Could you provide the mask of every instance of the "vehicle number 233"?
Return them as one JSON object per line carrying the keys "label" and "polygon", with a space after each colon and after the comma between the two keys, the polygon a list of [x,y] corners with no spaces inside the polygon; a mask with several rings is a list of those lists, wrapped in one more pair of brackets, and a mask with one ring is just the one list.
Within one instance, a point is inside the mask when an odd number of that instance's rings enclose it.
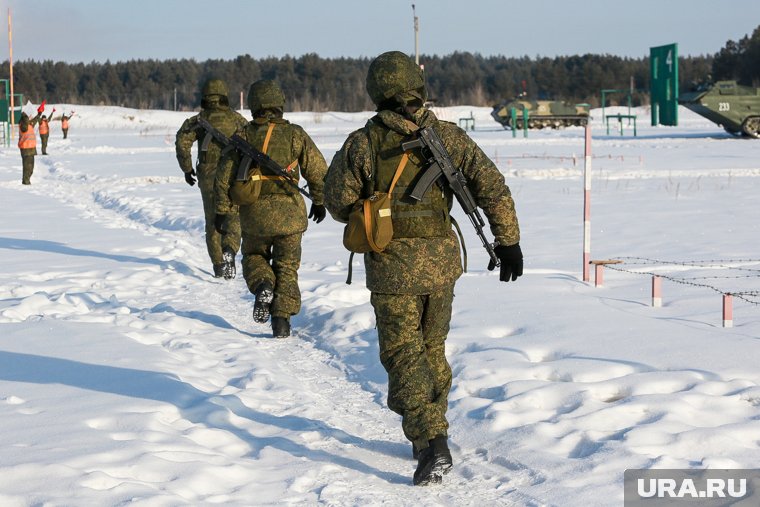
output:
{"label": "vehicle number 233", "polygon": [[726,102],[719,102],[718,105],[718,111],[729,111],[730,109],[730,103]]}

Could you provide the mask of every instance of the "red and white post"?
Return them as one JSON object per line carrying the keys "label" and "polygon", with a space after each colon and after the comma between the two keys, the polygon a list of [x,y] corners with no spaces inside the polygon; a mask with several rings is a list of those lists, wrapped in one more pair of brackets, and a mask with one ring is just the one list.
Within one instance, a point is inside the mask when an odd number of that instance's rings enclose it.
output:
{"label": "red and white post", "polygon": [[652,307],[662,307],[661,281],[661,277],[656,275],[652,275]]}
{"label": "red and white post", "polygon": [[733,298],[731,294],[723,294],[723,327],[728,328],[733,327],[733,309],[732,300]]}
{"label": "red and white post", "polygon": [[596,263],[595,266],[595,287],[602,287],[604,283],[604,263]]}
{"label": "red and white post", "polygon": [[590,278],[590,245],[591,239],[590,214],[591,169],[592,157],[591,146],[591,126],[589,120],[585,127],[585,146],[584,150],[585,154],[584,169],[584,224],[583,247],[583,282],[589,282]]}

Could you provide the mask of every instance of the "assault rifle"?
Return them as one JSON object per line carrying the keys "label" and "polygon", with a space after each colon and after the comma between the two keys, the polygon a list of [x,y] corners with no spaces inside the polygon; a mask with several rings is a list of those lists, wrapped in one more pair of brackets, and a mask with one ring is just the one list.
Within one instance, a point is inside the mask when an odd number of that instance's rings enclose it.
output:
{"label": "assault rifle", "polygon": [[491,263],[494,267],[498,267],[501,263],[494,250],[495,245],[488,242],[483,229],[485,223],[478,209],[472,194],[467,186],[465,177],[454,165],[442,141],[433,128],[425,127],[417,130],[417,137],[413,140],[402,143],[402,149],[406,151],[416,148],[421,148],[422,154],[429,166],[423,173],[409,195],[412,198],[418,201],[422,199],[434,183],[443,177],[475,229],[477,234],[490,257]]}
{"label": "assault rifle", "polygon": [[289,173],[267,155],[251,145],[237,134],[229,137],[214,127],[204,119],[198,116],[198,124],[205,130],[207,134],[201,144],[200,150],[204,152],[208,150],[208,146],[211,140],[215,139],[224,146],[223,153],[231,150],[235,150],[241,153],[243,157],[237,171],[236,178],[239,182],[248,180],[248,173],[253,162],[260,168],[265,168],[274,173],[284,178],[284,180],[293,186],[302,194],[312,201],[312,197],[309,192],[299,186],[297,181],[293,179]]}

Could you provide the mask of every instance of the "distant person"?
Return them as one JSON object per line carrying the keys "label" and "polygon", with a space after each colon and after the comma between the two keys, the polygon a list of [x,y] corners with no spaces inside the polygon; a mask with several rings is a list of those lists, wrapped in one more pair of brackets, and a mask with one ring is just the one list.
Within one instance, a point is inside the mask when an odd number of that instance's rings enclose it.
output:
{"label": "distant person", "polygon": [[73,117],[74,113],[73,110],[70,115],[67,116],[64,112],[61,117],[61,126],[63,134],[63,139],[67,139],[67,136],[69,128],[69,122],[72,117]]}
{"label": "distant person", "polygon": [[[253,318],[255,322],[264,323],[271,319],[273,338],[285,338],[291,335],[290,317],[300,311],[301,297],[297,274],[301,259],[301,240],[308,223],[304,200],[295,186],[303,174],[313,200],[308,217],[319,223],[326,217],[326,210],[323,204],[323,180],[327,170],[325,159],[307,133],[299,126],[283,119],[285,96],[275,81],[261,80],[251,84],[248,95],[248,104],[254,119],[236,133],[258,150],[265,153],[292,175],[291,182],[285,181],[285,176],[270,173],[267,169],[261,167],[261,174],[256,176],[260,182],[260,192],[254,203],[238,206],[242,233],[243,274],[250,292],[255,295]],[[222,227],[226,217],[236,213],[236,203],[231,200],[230,188],[233,184],[240,161],[239,153],[233,153],[229,158],[223,159],[217,175],[216,188],[217,224]]]}
{"label": "distant person", "polygon": [[31,177],[33,173],[35,157],[37,155],[36,144],[36,137],[34,125],[40,121],[41,111],[34,118],[30,119],[27,113],[22,112],[19,123],[19,138],[18,145],[22,159],[22,184],[27,185],[31,185]]}
{"label": "distant person", "polygon": [[477,205],[484,211],[496,240],[495,253],[500,262],[500,281],[516,280],[523,272],[523,256],[519,245],[520,233],[512,196],[503,176],[494,164],[468,135],[456,125],[439,120],[424,104],[427,96],[423,72],[404,52],[392,51],[381,54],[370,63],[365,88],[378,110],[365,127],[352,133],[332,160],[325,181],[325,206],[336,220],[346,223],[359,201],[371,197],[374,192],[390,192],[391,202],[388,211],[392,224],[392,238],[384,250],[364,254],[367,283],[376,318],[380,360],[388,375],[388,407],[401,416],[404,435],[412,442],[413,454],[419,461],[412,480],[415,485],[438,484],[453,465],[447,439],[449,425],[446,416],[453,373],[445,355],[445,341],[449,331],[455,283],[462,273],[460,248],[451,224],[452,191],[447,184],[438,182],[418,200],[409,197],[415,183],[428,167],[419,147],[403,151],[401,143],[415,140],[419,129],[430,128],[440,137],[443,147],[463,177]]}
{"label": "distant person", "polygon": [[[47,155],[47,147],[49,136],[49,121],[46,115],[43,114],[40,116],[38,129],[41,141],[41,149],[42,155]],[[51,114],[52,119],[52,115],[55,111],[54,108]]]}
{"label": "distant person", "polygon": [[[214,277],[222,277],[228,280],[236,276],[235,257],[240,247],[240,224],[236,213],[231,213],[226,227],[227,234],[222,235],[215,229],[214,222],[216,214],[216,206],[214,194],[214,183],[218,164],[223,147],[215,139],[209,142],[205,151],[201,151],[201,145],[209,134],[198,124],[198,118],[204,118],[214,127],[229,137],[239,128],[248,123],[244,117],[229,107],[227,86],[224,81],[217,79],[210,79],[202,86],[201,113],[187,119],[176,134],[176,156],[188,185],[193,186],[198,178],[198,186],[201,193],[205,219],[205,228],[207,251],[212,263]],[[198,149],[197,172],[193,168],[191,152],[192,145],[197,141],[199,145]]]}

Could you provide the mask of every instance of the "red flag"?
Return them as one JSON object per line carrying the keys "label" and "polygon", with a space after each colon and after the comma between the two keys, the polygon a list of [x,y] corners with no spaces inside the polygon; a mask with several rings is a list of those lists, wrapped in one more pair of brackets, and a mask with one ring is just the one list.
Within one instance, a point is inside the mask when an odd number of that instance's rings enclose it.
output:
{"label": "red flag", "polygon": [[45,108],[46,100],[43,100],[39,107],[37,108],[37,112],[41,114],[44,110]]}

